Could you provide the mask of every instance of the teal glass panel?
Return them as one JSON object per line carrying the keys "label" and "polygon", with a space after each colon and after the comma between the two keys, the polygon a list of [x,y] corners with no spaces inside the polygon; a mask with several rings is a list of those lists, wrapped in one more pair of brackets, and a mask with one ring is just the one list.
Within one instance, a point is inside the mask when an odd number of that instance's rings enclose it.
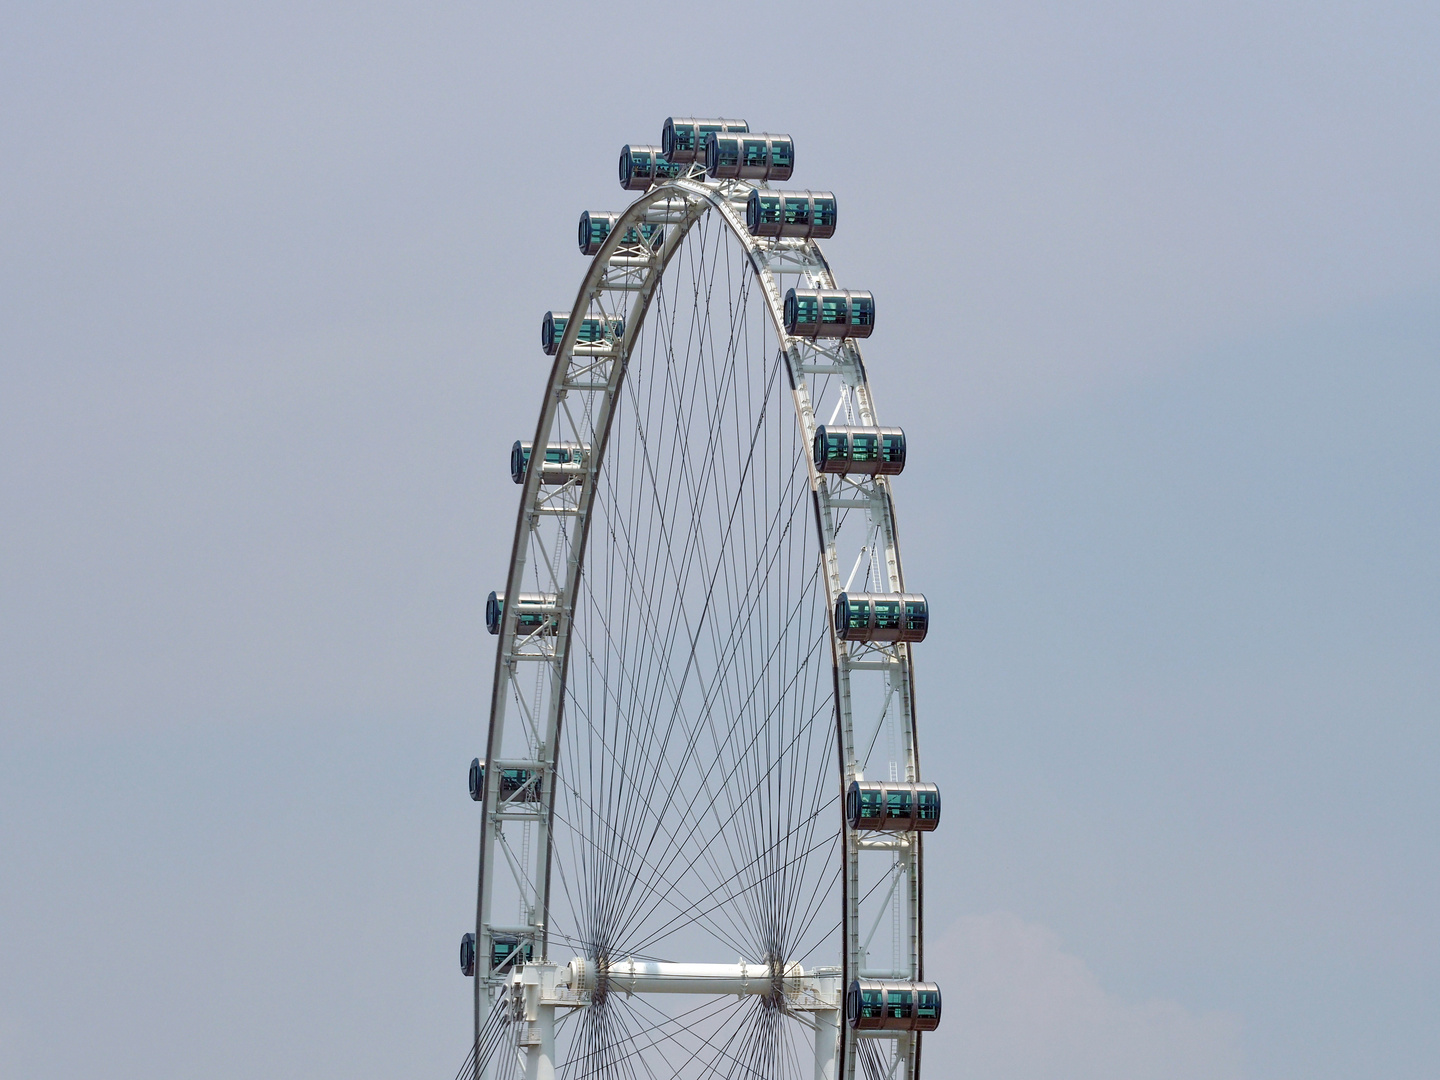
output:
{"label": "teal glass panel", "polygon": [[886,794],[887,813],[889,817],[908,818],[911,813],[911,793],[908,788],[888,790]]}
{"label": "teal glass panel", "polygon": [[847,628],[853,630],[863,630],[869,628],[871,610],[870,601],[863,599],[849,598],[847,602]]}
{"label": "teal glass panel", "polygon": [[883,992],[879,990],[868,989],[860,991],[860,1015],[865,1018],[878,1018],[884,1016],[884,999]]}
{"label": "teal glass panel", "polygon": [[851,325],[860,326],[873,325],[874,317],[874,302],[872,297],[852,297],[851,304]]}
{"label": "teal glass panel", "polygon": [[893,989],[885,992],[885,1017],[896,1019],[909,1019],[911,1010],[912,992],[908,989]]}
{"label": "teal glass panel", "polygon": [[878,791],[862,790],[860,794],[860,818],[873,820],[881,817],[882,805],[882,794]]}
{"label": "teal glass panel", "polygon": [[829,227],[834,228],[837,218],[837,201],[833,198],[815,198],[814,203],[814,217],[816,226]]}
{"label": "teal glass panel", "polygon": [[905,446],[903,434],[888,434],[882,437],[881,456],[883,461],[892,463],[903,461],[905,457]]}
{"label": "teal glass panel", "polygon": [[717,143],[717,168],[735,167],[739,161],[740,153],[739,140],[734,138],[718,138]]}
{"label": "teal glass panel", "polygon": [[826,293],[821,295],[820,301],[821,309],[820,320],[822,324],[827,325],[845,324],[847,320],[847,306],[844,294],[838,293]]}
{"label": "teal glass panel", "polygon": [[810,221],[810,202],[809,197],[784,197],[784,224],[807,226]]}
{"label": "teal glass panel", "polygon": [[843,433],[833,433],[827,431],[825,436],[824,455],[824,461],[831,461],[844,459],[848,457],[847,436]]}
{"label": "teal glass panel", "polygon": [[901,605],[899,601],[877,600],[873,603],[875,618],[875,630],[886,630],[899,629],[901,622]]}
{"label": "teal glass panel", "polygon": [[788,140],[776,139],[771,141],[771,167],[778,169],[789,169],[793,163],[793,144]]}
{"label": "teal glass panel", "polygon": [[915,631],[925,631],[928,626],[928,604],[923,600],[905,601],[905,615],[906,625],[905,629]]}
{"label": "teal glass panel", "polygon": [[779,196],[767,195],[762,194],[759,198],[760,214],[760,221],[764,223],[775,223],[781,221],[781,200]]}
{"label": "teal glass panel", "polygon": [[820,303],[817,297],[796,295],[796,326],[815,325],[819,320]]}
{"label": "teal glass panel", "polygon": [[767,144],[765,139],[746,139],[741,141],[743,162],[746,166],[764,168],[767,164]]}
{"label": "teal glass panel", "polygon": [[937,990],[922,990],[917,992],[917,1016],[926,1019],[934,1019],[938,1017],[940,1012],[940,996]]}
{"label": "teal glass panel", "polygon": [[918,794],[918,815],[921,820],[931,821],[938,820],[940,811],[940,800],[937,792],[923,791]]}
{"label": "teal glass panel", "polygon": [[851,460],[855,462],[867,462],[879,460],[879,438],[875,433],[857,432],[851,436]]}

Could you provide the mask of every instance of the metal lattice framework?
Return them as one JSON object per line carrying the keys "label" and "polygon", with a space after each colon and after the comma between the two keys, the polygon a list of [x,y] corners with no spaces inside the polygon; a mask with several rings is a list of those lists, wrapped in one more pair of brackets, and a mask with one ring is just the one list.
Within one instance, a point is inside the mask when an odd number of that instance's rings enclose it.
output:
{"label": "metal lattice framework", "polygon": [[546,323],[554,358],[524,477],[508,577],[493,612],[499,633],[486,758],[471,784],[483,814],[475,936],[475,1040],[467,1074],[551,1076],[917,1078],[921,1053],[918,1030],[862,1030],[844,1021],[845,989],[861,978],[909,986],[923,978],[921,832],[848,826],[842,804],[853,780],[919,781],[910,643],[846,640],[830,616],[843,592],[905,594],[890,477],[818,472],[811,450],[818,424],[878,425],[858,342],[787,334],[785,289],[836,289],[830,267],[814,239],[753,236],[744,218],[747,199],[768,184],[712,178],[696,163],[655,184],[614,217],[570,308]]}

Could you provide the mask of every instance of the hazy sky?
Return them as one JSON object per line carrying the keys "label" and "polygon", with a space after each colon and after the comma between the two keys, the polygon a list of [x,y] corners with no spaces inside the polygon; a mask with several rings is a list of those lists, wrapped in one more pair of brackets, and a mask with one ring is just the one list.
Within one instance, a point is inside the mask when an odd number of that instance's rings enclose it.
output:
{"label": "hazy sky", "polygon": [[946,1022],[924,1053],[931,1080],[1435,1077],[1440,1067],[1440,8],[1432,3],[855,5],[315,5],[253,2],[240,5],[6,3],[0,37],[0,1078],[451,1077],[468,1047],[471,997],[454,955],[472,915],[478,816],[464,789],[467,762],[482,749],[493,658],[482,598],[502,581],[515,518],[506,450],[531,430],[546,369],[535,338],[542,311],[572,298],[584,266],[573,241],[579,211],[623,207],[614,161],[624,142],[656,142],[666,115],[732,115],[796,138],[796,185],[836,190],[842,223],[828,250],[842,284],[876,292],[881,319],[865,350],[881,418],[909,431],[915,455],[896,489],[909,581],[930,595],[935,622],[917,658],[923,770],[945,780],[946,822],[927,844],[929,969],[946,987]]}

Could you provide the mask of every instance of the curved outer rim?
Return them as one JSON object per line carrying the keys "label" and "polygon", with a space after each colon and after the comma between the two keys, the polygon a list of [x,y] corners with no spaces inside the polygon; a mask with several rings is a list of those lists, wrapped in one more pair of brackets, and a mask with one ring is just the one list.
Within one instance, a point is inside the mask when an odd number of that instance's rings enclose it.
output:
{"label": "curved outer rim", "polygon": [[[545,736],[537,755],[547,776],[553,775],[563,707],[572,611],[583,564],[594,495],[629,354],[664,271],[695,223],[707,212],[716,212],[742,246],[763,290],[777,338],[783,345],[803,447],[809,447],[817,427],[805,375],[818,372],[841,376],[852,395],[857,424],[878,426],[863,361],[855,340],[820,344],[786,335],[776,273],[808,273],[820,288],[837,287],[828,264],[816,241],[751,237],[743,219],[744,203],[754,186],[741,181],[705,182],[695,169],[691,175],[667,181],[642,194],[618,219],[587,270],[556,354],[532,445],[545,447],[568,394],[583,392],[600,393],[593,449],[577,501],[575,536],[566,555],[566,580],[559,596],[559,629],[553,640]],[[580,321],[606,293],[606,275],[628,229],[658,209],[667,212],[664,243],[640,266],[625,267],[645,273],[642,286],[630,285],[621,295],[631,296],[623,341],[612,351],[604,384],[593,377],[584,387],[568,382]],[[850,645],[837,637],[828,614],[834,677],[840,797],[836,800],[845,844],[843,990],[860,973],[861,949],[858,894],[861,843],[843,821],[843,792],[857,773],[850,690],[852,672],[878,669],[879,663],[851,660]],[[495,868],[499,768],[485,769],[475,935],[480,964],[474,982],[475,1031],[478,1039],[486,989],[499,986],[481,974],[490,950],[488,869]],[[824,560],[827,613],[842,589],[834,522],[835,505],[855,506],[857,502],[838,500],[840,483],[818,473],[806,453],[815,520]],[[898,699],[907,779],[919,780],[911,645],[887,647],[884,676]],[[486,760],[493,763],[501,748],[510,681],[516,670],[515,605],[507,605],[496,654]],[[870,496],[866,510],[884,545],[887,591],[906,592],[888,476],[862,478]],[[908,885],[909,979],[923,979],[923,860],[921,835],[914,832],[900,853]],[[539,523],[540,469],[528,469],[523,487],[504,594],[519,595],[528,562],[531,535]],[[555,782],[546,782],[532,893],[539,920],[548,911]],[[856,1075],[855,1033],[841,1021],[840,1076],[846,1080]],[[907,1066],[897,1076],[917,1080],[921,1042],[916,1032],[898,1039]],[[549,958],[545,925],[532,920],[541,956]]]}

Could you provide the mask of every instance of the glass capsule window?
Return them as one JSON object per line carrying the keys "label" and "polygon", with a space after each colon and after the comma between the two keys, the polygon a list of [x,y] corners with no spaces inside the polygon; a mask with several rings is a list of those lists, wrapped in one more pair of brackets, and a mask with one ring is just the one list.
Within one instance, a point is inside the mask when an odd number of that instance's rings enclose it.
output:
{"label": "glass capsule window", "polygon": [[734,138],[717,135],[711,139],[711,152],[708,159],[708,171],[720,175],[738,168],[740,157],[740,141]]}
{"label": "glass capsule window", "polygon": [[877,431],[855,431],[850,438],[850,461],[859,464],[877,461],[880,459],[880,438]]}
{"label": "glass capsule window", "polygon": [[905,605],[905,621],[904,630],[913,634],[919,634],[922,638],[928,630],[928,605],[923,597],[906,598]]}
{"label": "glass capsule window", "polygon": [[847,321],[847,298],[844,293],[823,293],[820,297],[820,319],[822,326],[844,325]]}
{"label": "glass capsule window", "polygon": [[837,223],[837,202],[833,196],[817,196],[814,200],[814,207],[813,214],[815,226],[833,231]]}
{"label": "glass capsule window", "polygon": [[940,1016],[940,995],[938,990],[932,989],[921,989],[916,992],[917,1001],[916,1016],[920,1019],[929,1019],[938,1020]]}
{"label": "glass capsule window", "polygon": [[887,816],[894,818],[907,818],[911,817],[912,793],[908,786],[888,789],[885,794]]}
{"label": "glass capsule window", "polygon": [[878,599],[873,602],[874,621],[873,628],[878,631],[899,629],[901,622],[901,603],[897,600],[882,600]]}
{"label": "glass capsule window", "polygon": [[772,138],[770,148],[771,169],[777,173],[783,171],[785,175],[776,175],[776,179],[787,179],[793,167],[793,143],[787,138]]}
{"label": "glass capsule window", "polygon": [[817,292],[804,292],[791,289],[787,294],[784,306],[784,319],[787,331],[793,334],[813,335],[813,329],[819,325],[820,304]]}
{"label": "glass capsule window", "polygon": [[811,198],[807,195],[802,196],[785,196],[783,221],[785,225],[808,227],[811,219]]}
{"label": "glass capsule window", "polygon": [[909,1019],[911,1014],[912,990],[907,989],[891,989],[885,991],[885,1014],[888,1018],[897,1019]]}
{"label": "glass capsule window", "polygon": [[743,164],[749,169],[765,169],[768,164],[768,141],[764,139],[741,139]]}
{"label": "glass capsule window", "polygon": [[940,799],[938,791],[921,788],[917,793],[917,807],[919,820],[923,822],[939,821],[940,811]]}
{"label": "glass capsule window", "polygon": [[890,465],[897,465],[902,468],[905,461],[905,438],[902,431],[889,431],[881,433],[881,460]]}
{"label": "glass capsule window", "polygon": [[514,967],[523,967],[524,963],[533,961],[533,944],[527,941],[522,948],[517,938],[506,936],[496,936],[491,940],[491,970],[496,972]]}
{"label": "glass capsule window", "polygon": [[868,294],[854,296],[851,301],[851,311],[850,324],[855,327],[869,327],[873,325],[874,319],[874,299]]}
{"label": "glass capsule window", "polygon": [[884,992],[877,989],[864,988],[858,991],[858,1015],[863,1018],[881,1018],[884,1014]]}
{"label": "glass capsule window", "polygon": [[522,801],[538,801],[540,797],[540,784],[534,773],[527,769],[519,768],[511,768],[501,770],[499,787],[501,799],[518,798]]}

